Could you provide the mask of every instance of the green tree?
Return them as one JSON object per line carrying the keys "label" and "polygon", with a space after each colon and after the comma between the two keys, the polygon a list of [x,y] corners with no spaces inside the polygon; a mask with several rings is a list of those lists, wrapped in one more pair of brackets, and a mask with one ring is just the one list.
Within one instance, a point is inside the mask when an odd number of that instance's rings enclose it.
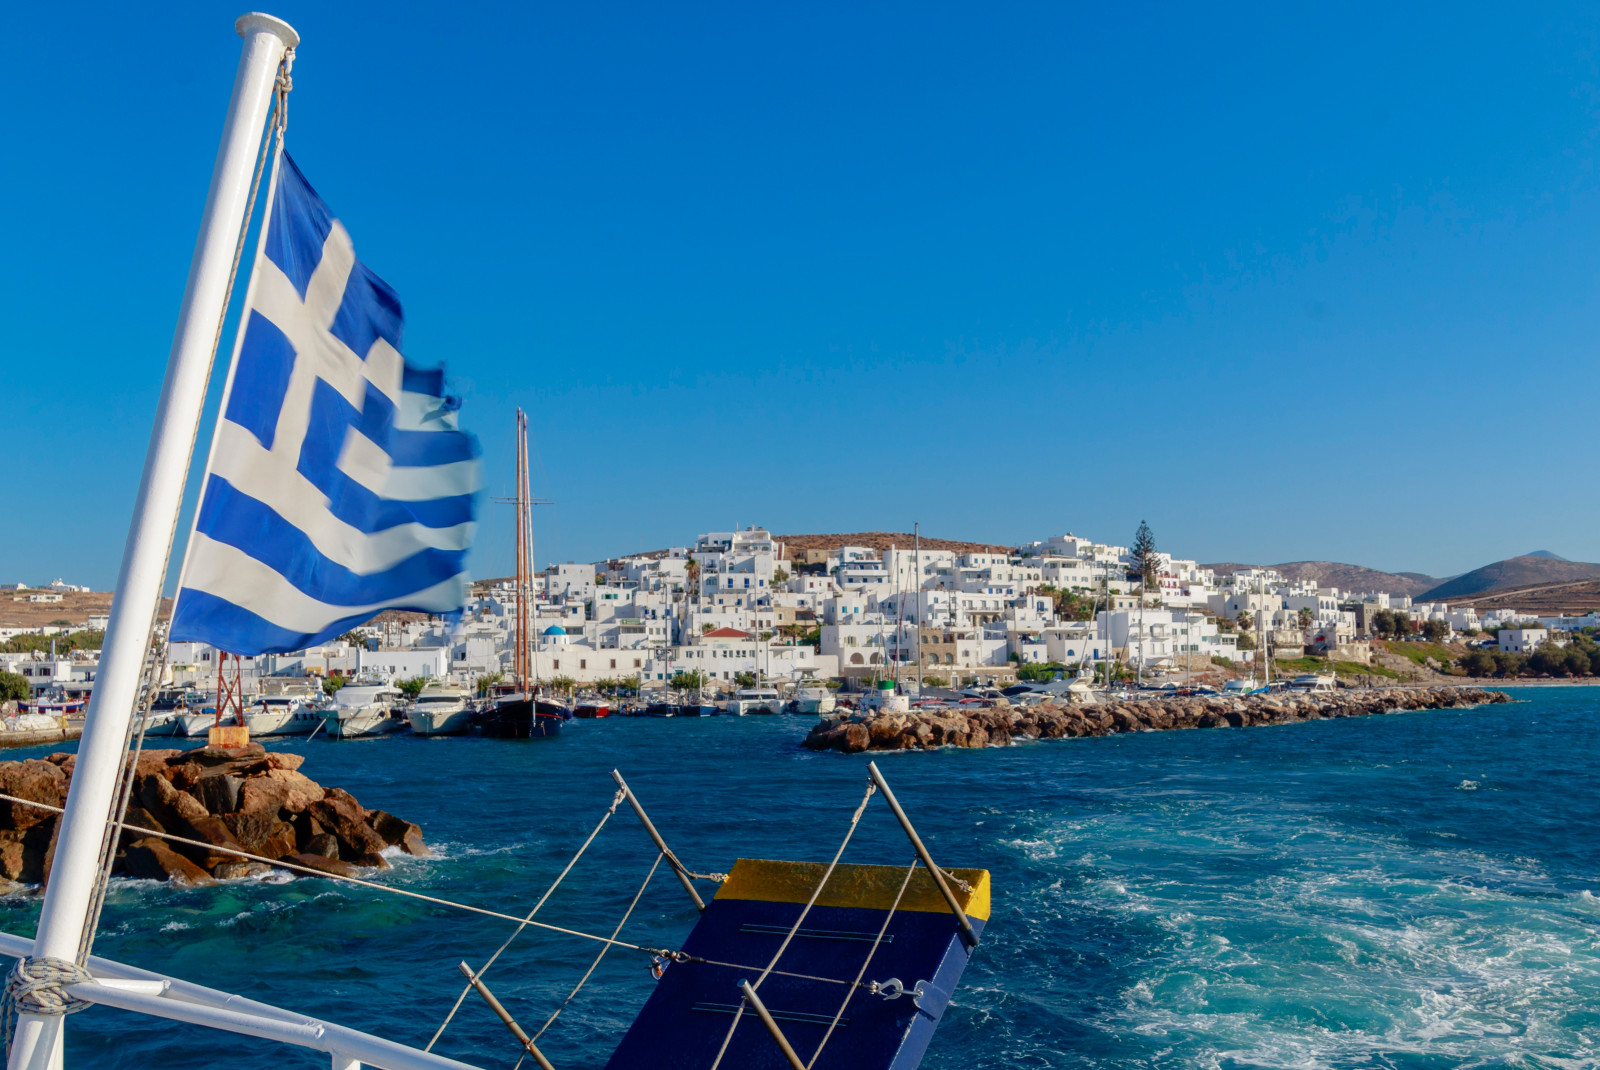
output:
{"label": "green tree", "polygon": [[1524,655],[1505,653],[1498,653],[1494,655],[1497,668],[1496,675],[1506,678],[1516,678],[1522,675],[1527,669],[1528,658]]}
{"label": "green tree", "polygon": [[790,575],[788,571],[780,567],[775,570],[772,579],[773,584],[782,584],[789,581]]}
{"label": "green tree", "polygon": [[1442,620],[1432,619],[1425,622],[1422,627],[1422,633],[1428,640],[1436,642],[1442,641],[1448,638],[1451,630],[1449,624]]}
{"label": "green tree", "polygon": [[1314,621],[1315,617],[1313,611],[1308,607],[1302,607],[1297,612],[1297,622],[1302,629],[1306,629],[1310,628]]}
{"label": "green tree", "polygon": [[1236,624],[1242,633],[1248,633],[1254,629],[1254,616],[1249,610],[1241,610],[1236,617]]}
{"label": "green tree", "polygon": [[344,633],[337,637],[341,641],[354,646],[361,647],[365,646],[366,637],[357,631],[352,630]]}
{"label": "green tree", "polygon": [[487,697],[492,686],[501,682],[505,676],[501,671],[478,676],[475,681],[475,691],[478,697]]}
{"label": "green tree", "polygon": [[619,679],[616,683],[617,690],[624,693],[630,693],[637,694],[640,688],[641,679],[638,674],[633,674]]}
{"label": "green tree", "polygon": [[0,701],[24,701],[31,697],[31,688],[28,680],[20,674],[10,672],[0,671]]}
{"label": "green tree", "polygon": [[576,685],[575,679],[569,676],[559,675],[549,678],[548,685],[551,690],[559,694],[570,694],[574,689]]}
{"label": "green tree", "polygon": [[1247,632],[1240,634],[1237,643],[1237,649],[1243,651],[1252,651],[1257,649],[1257,644],[1254,636]]}
{"label": "green tree", "polygon": [[1156,579],[1161,567],[1161,563],[1152,531],[1145,521],[1141,519],[1132,548],[1130,573],[1137,576],[1143,587],[1147,587]]}
{"label": "green tree", "polygon": [[704,688],[706,684],[706,678],[704,673],[698,670],[682,671],[674,673],[669,682],[671,687],[678,690],[699,690]]}
{"label": "green tree", "polygon": [[395,685],[408,699],[415,701],[421,691],[429,682],[428,678],[421,676],[417,676],[398,681]]}
{"label": "green tree", "polygon": [[1564,675],[1566,671],[1565,653],[1562,649],[1551,644],[1545,644],[1528,659],[1528,667],[1538,673],[1549,675]]}
{"label": "green tree", "polygon": [[1591,659],[1583,652],[1579,650],[1568,650],[1565,655],[1565,671],[1572,676],[1584,676],[1591,674]]}
{"label": "green tree", "polygon": [[1016,674],[1018,680],[1024,682],[1048,682],[1054,679],[1057,673],[1066,672],[1066,666],[1056,662],[1048,663],[1022,664],[1017,667]]}
{"label": "green tree", "polygon": [[1484,651],[1476,651],[1458,658],[1458,664],[1462,670],[1472,677],[1486,677],[1494,675],[1499,669],[1494,655]]}
{"label": "green tree", "polygon": [[332,673],[323,680],[322,689],[327,696],[333,696],[348,683],[348,679],[340,673]]}
{"label": "green tree", "polygon": [[733,681],[738,688],[753,688],[757,686],[759,682],[756,674],[752,672],[744,671],[734,673]]}

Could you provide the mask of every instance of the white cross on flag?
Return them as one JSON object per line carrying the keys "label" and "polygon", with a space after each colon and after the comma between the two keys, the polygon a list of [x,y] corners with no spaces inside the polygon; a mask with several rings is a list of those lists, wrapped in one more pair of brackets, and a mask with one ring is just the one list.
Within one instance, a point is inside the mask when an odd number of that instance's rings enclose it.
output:
{"label": "white cross on flag", "polygon": [[480,465],[477,441],[457,427],[457,401],[445,394],[442,369],[417,370],[399,352],[402,316],[398,295],[356,259],[350,237],[285,153],[276,172],[265,241],[255,265],[193,532],[185,556],[171,633],[173,641],[204,641],[226,652],[246,655],[297,650],[329,639],[390,608],[457,614],[464,605],[468,582],[464,559],[474,531]]}

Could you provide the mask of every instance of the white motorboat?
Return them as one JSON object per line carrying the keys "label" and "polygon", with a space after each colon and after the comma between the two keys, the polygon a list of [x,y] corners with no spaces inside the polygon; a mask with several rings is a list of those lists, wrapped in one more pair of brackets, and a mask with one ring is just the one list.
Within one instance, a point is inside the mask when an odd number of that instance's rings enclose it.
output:
{"label": "white motorboat", "polygon": [[419,735],[443,735],[465,733],[471,728],[472,714],[469,691],[463,686],[440,683],[425,686],[408,710],[408,719],[413,733]]}
{"label": "white motorboat", "polygon": [[825,717],[836,709],[836,699],[832,691],[824,687],[808,687],[799,689],[796,698],[796,712],[803,714],[813,714]]}
{"label": "white motorboat", "polygon": [[782,701],[778,692],[771,688],[747,688],[738,690],[733,698],[728,701],[725,711],[731,715],[741,716],[759,714],[775,714],[781,711]]}
{"label": "white motorboat", "polygon": [[178,715],[176,719],[178,726],[174,734],[190,737],[203,737],[208,735],[210,729],[217,724],[216,713],[214,709],[204,709],[199,712],[191,712]]}
{"label": "white motorboat", "polygon": [[328,720],[332,712],[305,695],[263,695],[255,704],[244,711],[243,718],[252,738],[274,735],[309,735]]}
{"label": "white motorboat", "polygon": [[399,730],[405,723],[391,714],[401,698],[401,691],[389,684],[353,683],[341,688],[335,695],[334,709],[327,718],[325,731],[334,738],[354,738],[385,734]]}

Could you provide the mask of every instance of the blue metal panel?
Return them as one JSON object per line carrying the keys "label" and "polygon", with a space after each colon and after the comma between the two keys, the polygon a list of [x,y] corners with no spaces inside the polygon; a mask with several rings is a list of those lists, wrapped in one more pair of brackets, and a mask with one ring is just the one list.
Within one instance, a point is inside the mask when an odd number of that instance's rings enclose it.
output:
{"label": "blue metal panel", "polygon": [[[608,1070],[709,1070],[740,1002],[739,980],[754,982],[799,916],[802,903],[732,899],[713,899],[683,946],[685,952],[703,961],[671,964],[607,1065]],[[970,953],[961,940],[955,918],[947,913],[902,910],[894,915],[862,983],[898,978],[908,994],[890,1000],[857,988],[814,1070],[913,1070],[920,1062]],[[807,977],[852,981],[863,964],[887,912],[878,908],[814,907],[777,966],[758,991],[803,1062],[811,1059],[850,988],[846,985]],[[729,1070],[784,1070],[789,1065],[753,1011],[745,1011],[721,1064]],[[922,981],[927,994],[915,1003],[909,991]],[[983,919],[971,918],[974,928],[981,931]]]}

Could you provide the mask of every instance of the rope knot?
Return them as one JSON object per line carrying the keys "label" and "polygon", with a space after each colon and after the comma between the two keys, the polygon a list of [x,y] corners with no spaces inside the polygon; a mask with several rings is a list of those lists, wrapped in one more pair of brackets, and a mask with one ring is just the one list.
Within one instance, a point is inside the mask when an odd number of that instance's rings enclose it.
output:
{"label": "rope knot", "polygon": [[44,1016],[57,1016],[74,1013],[91,1006],[90,1002],[74,997],[66,991],[66,986],[95,980],[89,971],[73,961],[46,957],[20,959],[7,978],[4,994],[5,1002],[18,1012]]}

